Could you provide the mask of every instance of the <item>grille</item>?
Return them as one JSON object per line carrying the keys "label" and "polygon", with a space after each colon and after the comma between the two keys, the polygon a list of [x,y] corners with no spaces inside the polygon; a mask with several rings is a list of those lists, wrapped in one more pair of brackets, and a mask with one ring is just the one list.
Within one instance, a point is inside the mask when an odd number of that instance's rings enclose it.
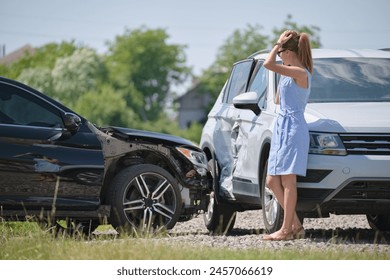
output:
{"label": "grille", "polygon": [[346,149],[349,154],[358,154],[379,155],[390,155],[390,134],[341,134],[340,136]]}
{"label": "grille", "polygon": [[390,200],[390,181],[353,181],[343,188],[333,199],[334,200],[346,199],[349,200],[369,199],[374,200]]}

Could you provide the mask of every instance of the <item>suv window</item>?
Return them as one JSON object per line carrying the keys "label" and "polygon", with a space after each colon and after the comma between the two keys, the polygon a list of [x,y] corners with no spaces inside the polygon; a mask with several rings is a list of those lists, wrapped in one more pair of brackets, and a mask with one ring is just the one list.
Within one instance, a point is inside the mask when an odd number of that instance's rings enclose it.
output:
{"label": "suv window", "polygon": [[39,99],[28,92],[23,90],[6,84],[0,83],[0,123],[5,123],[17,125],[25,125],[34,126],[53,127],[58,126],[62,127],[62,119],[59,114],[48,109],[44,102]]}
{"label": "suv window", "polygon": [[259,106],[264,109],[266,102],[266,95],[268,88],[268,70],[264,67],[263,66],[263,61],[259,62],[258,63],[254,72],[255,74],[251,81],[249,86],[248,91],[253,91],[257,93],[260,98],[259,99]]}
{"label": "suv window", "polygon": [[254,61],[253,59],[249,59],[251,60],[247,60],[236,63],[233,67],[233,68],[229,81],[227,89],[224,96],[224,102],[228,103],[232,103],[232,99],[236,96],[246,91],[250,75]]}
{"label": "suv window", "polygon": [[390,59],[378,58],[332,58],[330,59],[317,59],[313,61],[314,67],[312,81],[312,87],[309,102],[390,102]]}

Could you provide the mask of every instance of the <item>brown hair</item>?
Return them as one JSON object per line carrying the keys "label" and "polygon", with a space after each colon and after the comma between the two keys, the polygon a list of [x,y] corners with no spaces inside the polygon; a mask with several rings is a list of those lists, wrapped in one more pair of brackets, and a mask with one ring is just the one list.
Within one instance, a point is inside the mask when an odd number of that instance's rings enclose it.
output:
{"label": "brown hair", "polygon": [[308,34],[304,33],[299,34],[295,31],[290,31],[293,35],[290,40],[289,40],[281,46],[283,49],[287,49],[292,51],[298,54],[298,56],[302,64],[312,73],[313,69],[313,65],[312,58],[310,40]]}

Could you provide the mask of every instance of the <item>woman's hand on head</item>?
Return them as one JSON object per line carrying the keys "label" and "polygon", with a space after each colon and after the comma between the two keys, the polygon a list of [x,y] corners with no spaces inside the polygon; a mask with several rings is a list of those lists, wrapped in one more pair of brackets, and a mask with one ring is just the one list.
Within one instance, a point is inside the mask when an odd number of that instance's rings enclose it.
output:
{"label": "woman's hand on head", "polygon": [[288,41],[293,35],[293,32],[291,30],[287,30],[283,32],[280,36],[278,42],[279,43],[282,45]]}

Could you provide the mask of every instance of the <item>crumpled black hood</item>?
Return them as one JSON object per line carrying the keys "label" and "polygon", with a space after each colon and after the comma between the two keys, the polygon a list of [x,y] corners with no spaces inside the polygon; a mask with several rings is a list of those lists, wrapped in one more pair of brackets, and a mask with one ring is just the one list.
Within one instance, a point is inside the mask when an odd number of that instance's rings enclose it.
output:
{"label": "crumpled black hood", "polygon": [[194,148],[199,149],[197,145],[190,141],[181,137],[176,136],[172,135],[155,132],[149,131],[132,129],[128,128],[118,127],[108,127],[107,130],[111,130],[114,134],[119,133],[128,137],[130,141],[145,141],[150,142],[155,144],[159,143],[168,145],[183,146],[181,145],[190,146]]}

